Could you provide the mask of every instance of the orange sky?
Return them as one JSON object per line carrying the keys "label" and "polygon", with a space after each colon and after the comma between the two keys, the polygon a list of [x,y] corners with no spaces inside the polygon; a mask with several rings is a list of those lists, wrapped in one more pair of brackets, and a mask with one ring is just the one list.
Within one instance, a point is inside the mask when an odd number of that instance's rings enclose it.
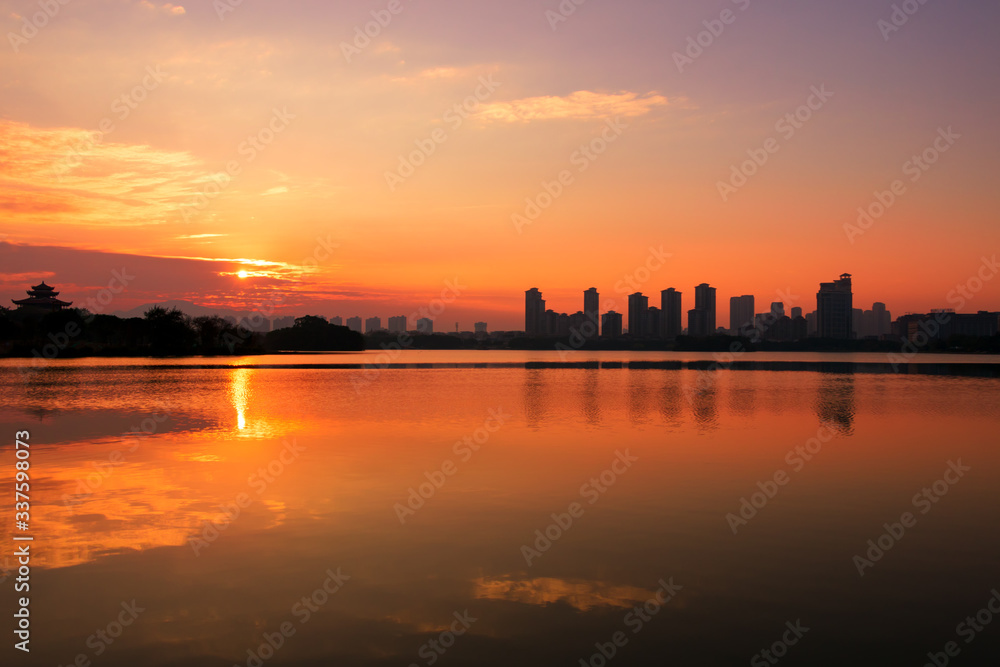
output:
{"label": "orange sky", "polygon": [[[948,306],[948,292],[969,280],[997,250],[997,80],[996,7],[927,5],[887,39],[877,23],[891,15],[891,3],[647,3],[586,4],[553,28],[545,13],[559,3],[406,3],[364,48],[343,47],[388,3],[244,3],[220,17],[208,2],[192,6],[118,0],[73,0],[35,33],[25,27],[39,6],[19,0],[0,6],[5,46],[0,52],[0,282],[6,300],[43,278],[79,302],[107,284],[113,270],[127,267],[137,278],[115,300],[112,311],[170,298],[243,308],[281,294],[285,314],[410,315],[456,279],[467,288],[440,318],[440,330],[485,319],[493,330],[522,328],[523,290],[536,285],[556,310],[575,312],[588,286],[621,303],[615,284],[644,264],[652,246],[672,255],[641,289],[650,296],[671,285],[685,292],[685,309],[693,306],[693,285],[707,281],[718,288],[720,325],[728,321],[728,297],[754,293],[761,312],[780,290],[801,296],[804,310],[813,310],[818,283],[852,272],[856,307],[883,300],[895,314]],[[844,230],[896,179],[905,190],[870,228],[852,240]],[[733,20],[690,62],[678,69],[676,56],[727,8]],[[560,194],[528,225],[514,218],[563,174]],[[719,184],[752,155],[767,157],[744,184],[722,197]],[[963,308],[1000,310],[1000,289],[991,280]],[[923,172],[906,163],[928,148],[938,159]],[[399,165],[418,150],[412,175]],[[580,148],[588,143],[601,153],[588,158]],[[934,142],[948,127],[956,138]]]}

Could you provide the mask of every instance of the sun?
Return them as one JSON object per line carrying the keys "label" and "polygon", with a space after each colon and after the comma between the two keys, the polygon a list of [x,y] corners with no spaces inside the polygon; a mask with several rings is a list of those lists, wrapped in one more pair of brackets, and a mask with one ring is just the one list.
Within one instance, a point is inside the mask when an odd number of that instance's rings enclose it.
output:
{"label": "sun", "polygon": [[243,279],[247,278],[250,274],[246,271],[245,270],[241,270],[237,274],[239,278]]}

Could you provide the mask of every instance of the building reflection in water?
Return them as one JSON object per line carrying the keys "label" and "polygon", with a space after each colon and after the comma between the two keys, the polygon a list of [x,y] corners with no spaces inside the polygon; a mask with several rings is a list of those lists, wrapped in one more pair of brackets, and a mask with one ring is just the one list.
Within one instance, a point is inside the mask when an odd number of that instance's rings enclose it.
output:
{"label": "building reflection in water", "polygon": [[829,424],[841,434],[846,435],[852,435],[856,410],[855,403],[855,379],[853,374],[822,376],[817,393],[816,412],[820,421]]}
{"label": "building reflection in water", "polygon": [[689,381],[684,388],[684,394],[690,405],[696,423],[704,429],[715,429],[718,425],[717,402],[717,384],[719,380],[718,370],[696,370],[686,375]]}
{"label": "building reflection in water", "polygon": [[752,372],[732,371],[730,375],[730,385],[727,393],[729,410],[735,417],[752,417],[756,411],[757,389],[757,382],[758,374]]}
{"label": "building reflection in water", "polygon": [[633,424],[642,424],[647,423],[650,410],[650,385],[654,371],[644,370],[628,370],[627,375],[626,406],[629,421]]}
{"label": "building reflection in water", "polygon": [[601,423],[601,411],[599,393],[599,383],[602,371],[599,369],[595,368],[584,370],[584,378],[581,386],[582,406],[583,417],[588,424],[596,426]]}
{"label": "building reflection in water", "polygon": [[665,422],[671,426],[680,426],[684,420],[684,405],[685,399],[681,381],[681,372],[669,371],[664,374],[665,382],[659,393],[659,410]]}
{"label": "building reflection in water", "polygon": [[527,425],[531,428],[538,429],[546,417],[547,409],[547,402],[546,371],[542,369],[529,369],[525,370],[525,380],[523,389],[524,405],[524,411]]}

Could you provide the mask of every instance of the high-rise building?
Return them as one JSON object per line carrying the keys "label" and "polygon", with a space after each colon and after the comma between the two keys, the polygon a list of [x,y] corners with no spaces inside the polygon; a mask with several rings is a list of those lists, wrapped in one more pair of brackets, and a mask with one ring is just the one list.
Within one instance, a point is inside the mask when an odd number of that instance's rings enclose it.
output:
{"label": "high-rise building", "polygon": [[476,334],[487,334],[487,322],[476,322],[474,325],[474,330]]}
{"label": "high-rise building", "polygon": [[434,329],[433,324],[433,320],[426,318],[421,318],[417,320],[416,327],[417,333],[429,335],[433,333]]}
{"label": "high-rise building", "polygon": [[542,297],[542,293],[536,288],[525,291],[525,332],[527,336],[538,336],[545,334],[545,301]]}
{"label": "high-rise building", "polygon": [[806,315],[807,327],[807,335],[811,337],[818,336],[817,311],[812,311]]}
{"label": "high-rise building", "polygon": [[382,330],[381,317],[372,317],[365,320],[365,333],[372,333],[377,332]]}
{"label": "high-rise building", "polygon": [[338,316],[333,316],[335,317],[330,318],[329,323],[338,326],[343,326],[343,321],[342,317]]}
{"label": "high-rise building", "polygon": [[843,273],[838,280],[828,283],[821,283],[817,296],[817,333],[820,338],[848,339],[852,337],[854,329],[853,322],[854,316],[853,307],[852,278],[851,274]]}
{"label": "high-rise building", "polygon": [[771,315],[776,319],[780,318],[785,316],[784,302],[772,302],[770,309]]}
{"label": "high-rise building", "polygon": [[661,318],[663,325],[663,336],[668,339],[674,339],[681,334],[683,329],[682,320],[682,292],[675,291],[675,288],[671,288],[661,291]]}
{"label": "high-rise building", "polygon": [[688,328],[690,336],[708,336],[716,333],[716,288],[709,286],[706,282],[695,287],[695,308],[688,313]]}
{"label": "high-rise building", "polygon": [[852,338],[858,339],[863,337],[862,330],[864,327],[864,309],[854,308],[852,310],[852,317],[851,321],[852,327]]}
{"label": "high-rise building", "polygon": [[791,310],[791,317],[793,320],[800,317],[803,317],[803,312],[801,307],[793,307]]}
{"label": "high-rise building", "polygon": [[602,315],[601,320],[601,336],[604,338],[619,338],[622,334],[622,330],[623,320],[622,315],[612,310]]}
{"label": "high-rise building", "polygon": [[362,328],[363,324],[361,316],[355,316],[347,319],[346,323],[348,328],[354,331],[360,333],[364,333]]}
{"label": "high-rise building", "polygon": [[554,336],[558,334],[559,318],[559,314],[555,311],[551,309],[546,309],[543,314],[542,325],[541,323],[539,334],[547,336]]}
{"label": "high-rise building", "polygon": [[597,338],[599,334],[600,320],[600,300],[598,290],[592,287],[584,292],[584,305],[583,310],[585,321],[581,326],[580,331],[584,338],[592,340]]}
{"label": "high-rise building", "polygon": [[730,298],[730,333],[733,335],[749,335],[749,330],[753,328],[754,324],[755,306],[755,299],[753,295],[744,295]]}
{"label": "high-rise building", "polygon": [[629,333],[632,338],[638,338],[647,337],[649,334],[647,323],[648,298],[639,292],[637,292],[628,296],[628,329]]}
{"label": "high-rise building", "polygon": [[646,330],[649,337],[662,338],[663,322],[663,315],[661,310],[654,306],[647,308],[645,323]]}
{"label": "high-rise building", "polygon": [[394,333],[403,333],[407,331],[407,317],[405,316],[388,317],[388,331]]}
{"label": "high-rise building", "polygon": [[880,338],[891,334],[892,324],[891,312],[886,309],[886,304],[879,302],[875,302],[872,309],[873,315],[874,335]]}

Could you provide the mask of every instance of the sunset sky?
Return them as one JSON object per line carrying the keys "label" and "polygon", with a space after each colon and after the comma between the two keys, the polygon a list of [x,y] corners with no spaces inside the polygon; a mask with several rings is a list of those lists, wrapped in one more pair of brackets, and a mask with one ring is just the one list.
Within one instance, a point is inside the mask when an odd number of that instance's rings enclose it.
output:
{"label": "sunset sky", "polygon": [[[659,290],[674,286],[684,292],[684,310],[693,307],[693,286],[706,281],[718,288],[719,325],[728,323],[728,297],[754,293],[760,313],[781,291],[801,298],[789,304],[813,311],[818,284],[852,272],[856,307],[884,300],[895,315],[950,306],[946,296],[1000,251],[999,189],[1000,45],[996,37],[1000,6],[980,0],[895,3],[885,0],[714,0],[710,2],[588,0],[561,16],[558,0],[489,2],[448,0],[351,2],[223,0],[166,4],[132,0],[0,1],[0,292],[6,304],[43,278],[78,303],[108,284],[115,269],[135,276],[108,311],[169,299],[242,309],[281,296],[279,314],[409,316],[457,279],[462,293],[438,319],[442,331],[484,320],[494,329],[523,329],[524,289],[538,287],[556,311],[581,310],[583,289],[594,286],[623,313],[626,294],[615,286],[648,262],[652,249],[672,255],[641,288],[657,306]],[[896,199],[866,230],[849,228],[898,179]],[[1000,310],[999,279],[987,282],[963,310]],[[753,154],[762,162],[744,182],[730,179]],[[922,168],[911,160],[925,153],[936,161]],[[547,204],[536,217],[526,200]]]}

